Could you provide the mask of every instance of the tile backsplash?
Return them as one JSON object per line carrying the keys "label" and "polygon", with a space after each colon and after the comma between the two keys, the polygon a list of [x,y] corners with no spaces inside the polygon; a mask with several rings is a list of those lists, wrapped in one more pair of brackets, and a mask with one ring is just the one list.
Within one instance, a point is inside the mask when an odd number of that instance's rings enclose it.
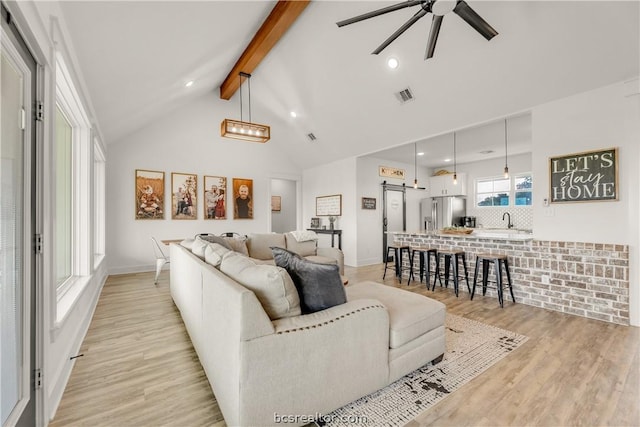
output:
{"label": "tile backsplash", "polygon": [[533,229],[533,209],[531,206],[523,207],[510,207],[506,208],[496,207],[486,207],[480,208],[467,206],[467,216],[476,216],[476,226],[479,228],[507,228],[507,220],[502,219],[504,213],[508,211],[511,216],[511,221],[515,228],[520,229]]}

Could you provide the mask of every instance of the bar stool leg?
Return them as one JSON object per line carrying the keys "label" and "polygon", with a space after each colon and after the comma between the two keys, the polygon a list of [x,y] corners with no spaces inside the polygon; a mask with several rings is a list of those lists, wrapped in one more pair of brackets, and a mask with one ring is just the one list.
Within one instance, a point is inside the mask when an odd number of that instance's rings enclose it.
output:
{"label": "bar stool leg", "polygon": [[473,299],[475,292],[478,275],[479,267],[479,265],[482,261],[477,258],[479,257],[476,257],[476,259],[474,271],[474,278],[473,287],[471,293],[471,298],[469,299],[473,300]]}
{"label": "bar stool leg", "polygon": [[466,257],[464,253],[461,254],[462,261],[465,277],[466,284],[469,292],[471,292],[471,289],[469,283],[468,272],[467,268]]}
{"label": "bar stool leg", "polygon": [[[430,268],[430,253],[432,252],[421,252],[421,258],[422,262],[421,267],[421,283],[422,281],[422,275],[425,270],[426,270],[426,285],[427,289],[429,288]],[[426,262],[426,267],[425,265]]]}
{"label": "bar stool leg", "polygon": [[450,256],[450,262],[452,261],[453,263],[452,268],[453,272],[453,276],[454,290],[456,297],[458,297],[459,291],[458,270],[458,256],[454,255],[452,260]]}
{"label": "bar stool leg", "polygon": [[488,284],[488,279],[489,269],[490,265],[488,260],[484,259],[483,260],[483,279],[482,277],[483,283],[483,297],[484,295],[485,297]]}
{"label": "bar stool leg", "polygon": [[496,259],[495,262],[496,284],[498,292],[498,297],[501,307],[503,307],[503,300],[502,279],[502,267],[499,259]]}
{"label": "bar stool leg", "polygon": [[385,260],[385,268],[383,276],[383,280],[385,279],[387,270],[388,269],[389,255],[391,249],[394,249],[390,247],[388,247],[387,250],[387,252]]}
{"label": "bar stool leg", "polygon": [[444,256],[445,276],[445,288],[448,288],[448,284],[450,268],[451,259],[450,255],[446,254]]}
{"label": "bar stool leg", "polygon": [[515,303],[515,299],[512,287],[512,283],[510,273],[508,263],[508,261],[505,257],[504,261],[505,269],[507,277],[510,293],[512,297],[513,302]]}

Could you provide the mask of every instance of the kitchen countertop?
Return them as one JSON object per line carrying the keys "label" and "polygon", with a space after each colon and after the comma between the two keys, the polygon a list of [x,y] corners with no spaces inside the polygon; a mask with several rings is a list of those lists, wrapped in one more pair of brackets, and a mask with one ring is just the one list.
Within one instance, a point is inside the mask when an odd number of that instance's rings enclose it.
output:
{"label": "kitchen countertop", "polygon": [[483,239],[506,240],[533,240],[534,238],[533,234],[527,230],[501,229],[475,229],[471,234],[450,234],[446,233],[422,230],[410,232],[411,231],[389,231],[388,234],[411,235],[447,237],[465,239]]}

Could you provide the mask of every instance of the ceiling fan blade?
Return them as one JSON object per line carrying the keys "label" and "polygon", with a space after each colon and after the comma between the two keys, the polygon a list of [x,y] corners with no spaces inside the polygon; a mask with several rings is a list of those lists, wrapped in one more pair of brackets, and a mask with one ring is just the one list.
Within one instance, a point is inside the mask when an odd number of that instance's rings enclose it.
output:
{"label": "ceiling fan blade", "polygon": [[464,0],[459,0],[453,11],[470,25],[484,37],[488,40],[490,40],[499,33],[474,11]]}
{"label": "ceiling fan blade", "polygon": [[378,16],[384,14],[405,8],[420,4],[422,0],[410,0],[400,3],[389,6],[376,10],[354,17],[344,20],[340,21],[336,23],[338,27],[341,27],[347,25]]}
{"label": "ceiling fan blade", "polygon": [[395,32],[387,39],[375,50],[371,53],[377,55],[409,28],[417,21],[429,12],[423,9],[419,9],[421,10],[418,12],[404,24]]}
{"label": "ceiling fan blade", "polygon": [[433,57],[434,52],[441,25],[443,20],[443,16],[435,15],[434,14],[430,32],[426,52],[425,56],[425,60],[429,59],[429,58]]}

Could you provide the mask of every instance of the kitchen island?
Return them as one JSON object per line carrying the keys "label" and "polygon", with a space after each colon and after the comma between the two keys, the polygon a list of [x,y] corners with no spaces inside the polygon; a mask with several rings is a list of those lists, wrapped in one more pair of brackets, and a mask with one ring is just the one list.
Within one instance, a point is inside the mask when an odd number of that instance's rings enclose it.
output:
{"label": "kitchen island", "polygon": [[[465,251],[470,285],[472,288],[476,254],[486,254],[507,255],[511,274],[516,302],[619,324],[629,325],[629,245],[537,240],[533,234],[503,230],[483,230],[479,229],[470,234],[445,234],[431,231],[403,232],[388,232],[391,241],[412,246],[426,246],[441,250],[461,250]],[[461,298],[470,297],[463,279],[459,287]],[[486,295],[497,299],[496,290],[489,288]],[[418,256],[414,261],[414,273],[419,271]],[[405,256],[403,263],[409,263],[409,259]]]}

